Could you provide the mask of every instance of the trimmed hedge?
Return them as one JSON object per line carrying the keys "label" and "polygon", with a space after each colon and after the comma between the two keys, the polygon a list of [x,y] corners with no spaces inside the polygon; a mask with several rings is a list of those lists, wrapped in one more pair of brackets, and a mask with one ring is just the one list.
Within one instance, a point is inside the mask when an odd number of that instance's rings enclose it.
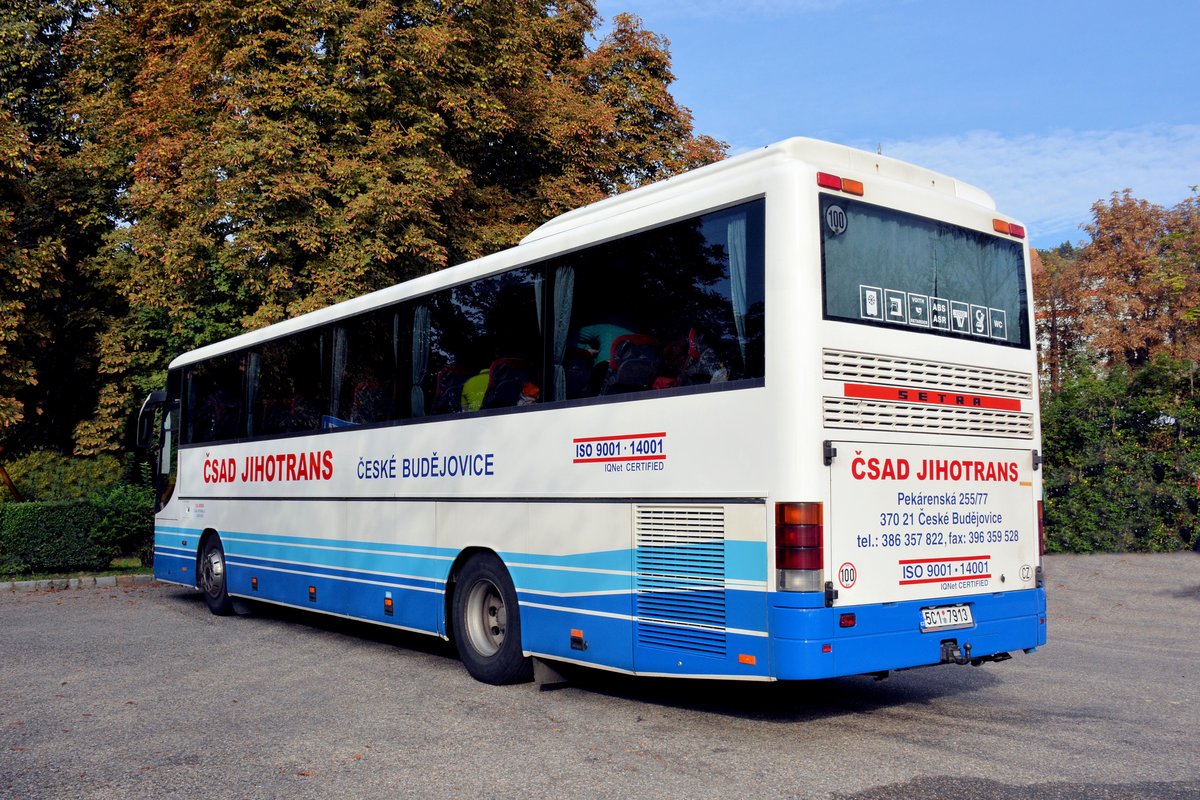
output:
{"label": "trimmed hedge", "polygon": [[107,569],[117,556],[138,556],[144,565],[152,563],[154,491],[150,488],[150,466],[130,456],[123,461],[111,455],[80,459],[51,451],[34,451],[5,462],[6,469],[26,502],[14,502],[5,488],[0,484],[0,575],[24,575],[34,573],[63,573]]}
{"label": "trimmed hedge", "polygon": [[113,557],[110,548],[97,546],[92,540],[91,533],[101,521],[102,515],[97,505],[89,501],[63,501],[59,502],[7,504],[0,522],[0,574],[18,574],[32,572],[67,572],[79,570],[100,570],[108,567]]}

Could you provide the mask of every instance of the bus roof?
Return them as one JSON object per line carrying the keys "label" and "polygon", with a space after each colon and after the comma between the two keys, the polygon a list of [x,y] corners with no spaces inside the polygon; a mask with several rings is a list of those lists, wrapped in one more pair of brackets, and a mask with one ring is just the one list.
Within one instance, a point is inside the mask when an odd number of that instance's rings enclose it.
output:
{"label": "bus roof", "polygon": [[754,162],[780,161],[809,163],[824,169],[847,171],[853,177],[873,175],[950,195],[995,211],[996,207],[993,199],[981,189],[936,172],[888,157],[833,143],[802,137],[794,137],[782,141],[575,209],[549,220],[524,238],[521,244],[542,240],[558,234],[600,221],[618,213],[623,213],[653,204],[698,181],[707,181],[724,172],[744,169]]}
{"label": "bus roof", "polygon": [[720,180],[720,175],[759,168],[769,169],[773,163],[804,163],[852,177],[866,178],[874,176],[930,190],[994,210],[996,204],[984,190],[938,173],[895,159],[841,145],[803,137],[794,137],[610,197],[550,219],[523,238],[517,248],[509,249],[415,279],[193,350],[172,360],[172,369],[313,327],[334,322],[345,317],[479,277],[510,264],[513,258],[502,255],[536,242],[548,243],[551,238],[610,220],[616,216],[638,210]]}

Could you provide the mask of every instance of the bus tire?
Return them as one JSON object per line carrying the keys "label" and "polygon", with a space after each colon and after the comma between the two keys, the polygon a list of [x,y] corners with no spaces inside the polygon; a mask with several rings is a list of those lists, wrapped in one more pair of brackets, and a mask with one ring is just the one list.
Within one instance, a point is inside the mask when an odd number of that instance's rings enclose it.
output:
{"label": "bus tire", "polygon": [[522,649],[519,608],[515,589],[506,569],[498,557],[490,553],[482,553],[469,558],[456,579],[453,600],[454,641],[459,655],[470,674],[479,681],[496,686],[532,680],[532,665],[530,659],[524,657]]}
{"label": "bus tire", "polygon": [[198,576],[199,587],[203,593],[207,605],[212,615],[227,616],[234,612],[233,602],[227,591],[227,571],[223,547],[218,536],[213,535],[206,539],[199,559]]}

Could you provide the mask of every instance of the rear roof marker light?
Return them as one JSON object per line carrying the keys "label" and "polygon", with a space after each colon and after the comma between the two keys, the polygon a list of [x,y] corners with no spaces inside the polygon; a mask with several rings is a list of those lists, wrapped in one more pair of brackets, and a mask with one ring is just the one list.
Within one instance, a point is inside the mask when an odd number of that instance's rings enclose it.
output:
{"label": "rear roof marker light", "polygon": [[993,219],[993,227],[996,232],[1009,235],[1018,238],[1024,238],[1026,234],[1025,228],[1019,224],[1013,223],[998,219]]}
{"label": "rear roof marker light", "polygon": [[842,191],[842,178],[828,173],[817,172],[817,182],[820,187]]}
{"label": "rear roof marker light", "polygon": [[864,193],[864,184],[860,181],[849,179],[845,179],[839,176],[823,172],[817,172],[817,182],[820,187],[844,192],[851,195],[862,196]]}

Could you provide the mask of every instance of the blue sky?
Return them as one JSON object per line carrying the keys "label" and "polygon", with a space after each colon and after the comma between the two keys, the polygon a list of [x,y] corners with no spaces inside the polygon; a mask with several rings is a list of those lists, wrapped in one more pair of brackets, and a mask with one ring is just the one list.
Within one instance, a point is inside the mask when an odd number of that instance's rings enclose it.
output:
{"label": "blue sky", "polygon": [[693,112],[696,131],[726,141],[734,154],[797,135],[829,140],[912,161],[980,186],[994,196],[1000,209],[1025,221],[1035,247],[1084,242],[1092,204],[1126,188],[1148,201],[1171,206],[1188,196],[1200,177],[1200,0],[1002,0],[598,0],[599,12],[608,20],[624,10],[640,16],[646,28],[670,40],[675,76],[674,97]]}

